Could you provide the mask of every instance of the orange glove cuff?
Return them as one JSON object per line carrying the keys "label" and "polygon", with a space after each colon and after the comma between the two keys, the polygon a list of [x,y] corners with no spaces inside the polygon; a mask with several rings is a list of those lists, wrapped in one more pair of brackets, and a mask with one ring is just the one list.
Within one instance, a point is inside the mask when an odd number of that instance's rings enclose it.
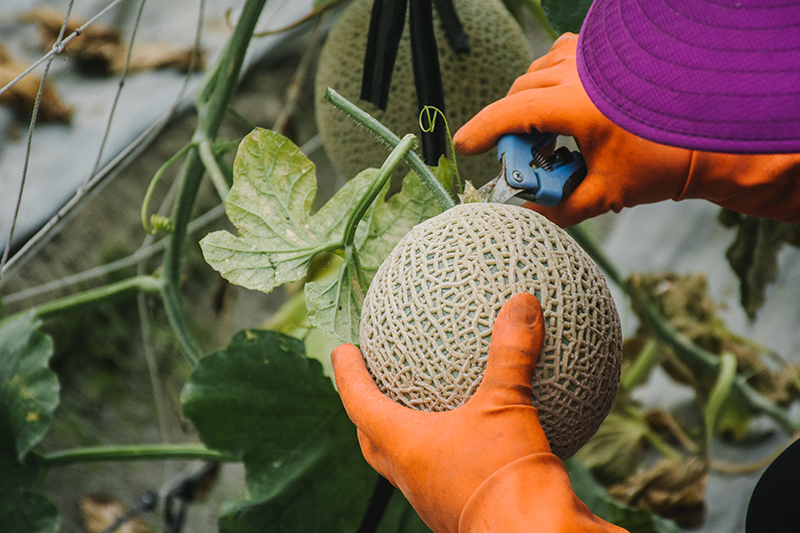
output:
{"label": "orange glove cuff", "polygon": [[515,533],[519,532],[576,533],[626,533],[626,531],[595,516],[575,495],[563,464],[555,455],[542,453],[527,456],[510,463],[485,480],[475,491],[466,503],[459,521],[458,533]]}
{"label": "orange glove cuff", "polygon": [[746,214],[800,224],[800,154],[731,154],[707,152],[693,152],[690,166],[689,177],[681,194],[673,199],[677,201],[688,198],[702,198],[713,202],[721,206]]}

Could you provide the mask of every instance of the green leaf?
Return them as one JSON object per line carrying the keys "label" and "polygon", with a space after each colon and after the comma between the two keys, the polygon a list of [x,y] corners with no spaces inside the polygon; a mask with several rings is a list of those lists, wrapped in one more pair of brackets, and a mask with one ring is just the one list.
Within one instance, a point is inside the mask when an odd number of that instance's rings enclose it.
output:
{"label": "green leaf", "polygon": [[720,357],[720,364],[719,373],[706,403],[704,411],[706,442],[707,449],[709,449],[719,413],[724,404],[729,398],[733,384],[737,374],[737,359],[732,353],[723,353]]}
{"label": "green leaf", "polygon": [[243,458],[250,500],[230,504],[220,519],[220,530],[224,532],[323,532],[351,531],[356,529],[367,506],[376,476],[361,455],[355,431],[330,380],[324,376],[319,362],[305,357],[301,341],[276,332],[256,330],[246,330],[235,335],[227,348],[203,358],[196,367],[182,394],[184,412],[194,423],[206,446]]}
{"label": "green leaf", "polygon": [[375,533],[430,533],[431,530],[426,525],[400,491],[396,490]]}
{"label": "green leaf", "polygon": [[724,225],[737,228],[737,237],[725,253],[730,265],[740,279],[740,303],[751,320],[754,320],[757,312],[766,302],[766,288],[777,279],[778,271],[777,257],[786,242],[794,242],[800,234],[797,225],[740,214],[724,209],[720,215],[720,220]]}
{"label": "green leaf", "polygon": [[588,469],[600,480],[606,484],[610,484],[624,480],[636,470],[641,461],[644,441],[649,429],[641,413],[634,417],[629,412],[625,415],[617,412],[611,412],[603,422],[595,435],[577,452],[577,456]]}
{"label": "green leaf", "polygon": [[566,466],[574,491],[580,500],[596,515],[612,523],[628,530],[629,533],[681,533],[681,529],[673,522],[659,517],[645,510],[635,508],[621,503],[611,497],[600,484],[595,481],[588,469],[577,458],[573,457],[564,462]]}
{"label": "green leaf", "polygon": [[43,533],[59,531],[59,517],[55,506],[46,497],[28,490],[40,480],[43,470],[29,456],[30,449],[40,442],[49,428],[53,412],[59,403],[59,382],[47,365],[54,349],[50,337],[36,330],[40,324],[32,311],[0,326],[0,521],[7,530]]}
{"label": "green leaf", "polygon": [[50,500],[44,496],[31,491],[32,487],[38,483],[45,471],[34,462],[29,465],[24,465],[18,462],[13,443],[5,431],[0,440],[0,523],[9,528],[8,531],[15,531],[37,533],[58,532],[60,519],[57,510]]}
{"label": "green leaf", "polygon": [[308,307],[308,318],[311,323],[330,336],[342,342],[359,344],[359,336],[361,307],[366,291],[359,279],[357,267],[352,258],[353,251],[349,248],[338,276],[328,283],[312,282],[305,285],[305,294]]}
{"label": "green leaf", "polygon": [[579,33],[587,13],[592,3],[592,0],[541,0],[542,7],[551,25],[556,32],[561,33],[568,32]]}
{"label": "green leaf", "polygon": [[48,498],[40,494],[21,490],[13,497],[7,497],[3,496],[0,502],[0,520],[3,525],[3,530],[11,532],[40,533],[57,533],[60,528],[60,519],[57,508]]}
{"label": "green leaf", "polygon": [[[232,283],[267,293],[280,284],[301,280],[306,275],[313,259],[321,252],[344,249],[345,257],[338,276],[331,281],[307,283],[305,291],[309,322],[337,341],[358,343],[361,304],[372,276],[397,243],[414,225],[441,212],[440,206],[419,177],[413,171],[405,179],[401,191],[386,201],[388,185],[377,191],[379,170],[367,169],[351,180],[314,215],[310,211],[317,187],[314,165],[283,135],[257,128],[243,140],[237,153],[234,172],[234,185],[225,203],[228,217],[240,233],[238,237],[222,230],[204,237],[201,244],[206,261]],[[355,210],[377,192],[378,197],[360,219],[352,244],[344,235],[349,219],[363,212]],[[442,157],[435,176],[447,188],[452,186],[454,166]]]}
{"label": "green leaf", "polygon": [[[401,190],[386,202],[385,197],[389,189],[388,185],[382,190],[372,208],[362,220],[362,227],[367,229],[357,236],[355,251],[348,249],[338,277],[331,281],[307,284],[305,290],[310,322],[331,337],[339,341],[358,344],[361,307],[367,289],[378,268],[396,245],[415,225],[441,213],[441,208],[424,183],[413,171],[405,177]],[[439,166],[434,171],[437,178],[447,190],[452,186],[453,166],[447,159],[441,157]]]}
{"label": "green leaf", "polygon": [[59,385],[57,377],[48,367],[49,360],[53,353],[53,345],[50,337],[38,331],[39,322],[32,311],[11,322],[4,324],[0,328],[0,440],[4,442],[13,441],[17,459],[22,463],[30,449],[41,441],[49,428],[53,413],[59,402]]}
{"label": "green leaf", "polygon": [[[413,171],[404,178],[401,191],[385,202],[386,188],[378,198],[368,221],[369,227],[366,238],[358,247],[359,260],[369,282],[380,265],[388,256],[400,240],[416,225],[441,213],[442,209],[422,180]],[[432,169],[436,177],[447,191],[452,187],[454,172],[454,164],[442,156],[437,167]]]}
{"label": "green leaf", "polygon": [[234,164],[234,185],[225,201],[227,217],[239,232],[238,238],[225,231],[214,232],[203,239],[201,245],[206,261],[232,283],[251,289],[267,292],[284,283],[296,281],[304,277],[312,260],[318,253],[340,247],[344,228],[351,213],[373,180],[376,171],[370,169],[353,178],[316,213],[310,211],[317,189],[314,164],[288,139],[272,131],[258,128],[242,140]]}

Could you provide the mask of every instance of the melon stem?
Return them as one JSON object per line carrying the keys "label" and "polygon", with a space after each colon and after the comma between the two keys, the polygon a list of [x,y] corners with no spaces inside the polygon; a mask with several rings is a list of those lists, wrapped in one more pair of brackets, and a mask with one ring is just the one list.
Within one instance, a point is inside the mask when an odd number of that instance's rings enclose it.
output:
{"label": "melon stem", "polygon": [[[339,94],[331,88],[327,88],[324,99],[343,112],[357,123],[365,128],[378,139],[392,149],[397,147],[401,139],[384,125]],[[455,206],[454,200],[434,175],[429,168],[413,150],[408,150],[403,158],[427,186],[444,211]]]}
{"label": "melon stem", "polygon": [[400,140],[384,162],[370,187],[360,200],[355,209],[351,214],[343,233],[343,245],[346,248],[354,243],[355,235],[358,225],[391,176],[394,170],[407,154],[412,153],[411,150],[417,146],[417,138],[412,134],[408,134]]}

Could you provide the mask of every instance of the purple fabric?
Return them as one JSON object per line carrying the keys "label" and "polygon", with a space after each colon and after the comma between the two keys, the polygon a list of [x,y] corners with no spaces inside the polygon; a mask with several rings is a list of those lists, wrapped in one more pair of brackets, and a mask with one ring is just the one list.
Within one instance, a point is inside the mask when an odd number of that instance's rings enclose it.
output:
{"label": "purple fabric", "polygon": [[709,151],[748,153],[800,152],[800,0],[595,0],[581,30],[577,55],[579,75],[590,98],[609,119],[630,132],[659,143]]}

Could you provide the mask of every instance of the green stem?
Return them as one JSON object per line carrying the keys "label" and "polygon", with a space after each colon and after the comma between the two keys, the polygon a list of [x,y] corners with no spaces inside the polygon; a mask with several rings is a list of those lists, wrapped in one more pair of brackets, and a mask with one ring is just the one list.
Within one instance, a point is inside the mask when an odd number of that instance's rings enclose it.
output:
{"label": "green stem", "polygon": [[680,452],[671,446],[658,435],[654,432],[649,430],[644,433],[644,437],[650,445],[665,457],[673,461],[680,461],[685,457]]}
{"label": "green stem", "polygon": [[259,126],[243,114],[233,108],[229,107],[227,111],[232,117],[242,123],[243,125],[251,130],[255,129]]}
{"label": "green stem", "polygon": [[704,410],[705,442],[704,441],[706,453],[710,448],[717,419],[724,402],[728,399],[735,380],[737,369],[737,358],[732,354],[727,352],[720,355],[720,366],[717,378],[710,394]]}
{"label": "green stem", "polygon": [[376,177],[364,195],[360,198],[358,203],[347,222],[343,234],[343,244],[345,248],[353,244],[358,225],[369,208],[385,185],[394,170],[410,151],[416,147],[417,143],[416,137],[412,134],[408,134],[398,142],[381,167]]}
{"label": "green stem", "polygon": [[[612,282],[619,286],[631,300],[640,317],[653,331],[658,338],[672,349],[680,359],[697,373],[715,379],[719,375],[721,363],[717,356],[692,342],[673,327],[662,315],[656,304],[626,281],[616,267],[605,255],[597,244],[589,235],[584,227],[579,225],[568,228],[568,232],[598,265]],[[751,387],[742,376],[737,376],[732,387],[732,393],[736,395],[750,408],[756,412],[765,414],[773,419],[791,434],[800,429],[800,422],[793,420],[787,411],[766,399]]]}
{"label": "green stem", "polygon": [[554,29],[550,23],[541,4],[541,0],[523,0],[523,1],[540,25],[548,34],[553,40],[557,39],[560,35]]}
{"label": "green stem", "polygon": [[[396,148],[401,139],[377,120],[340,95],[331,88],[327,88],[324,99],[369,131],[392,149]],[[444,211],[455,206],[454,200],[444,188],[431,171],[414,151],[408,151],[404,159],[423,181],[430,190]]]}
{"label": "green stem", "polygon": [[35,460],[41,465],[47,468],[59,467],[79,463],[106,461],[124,461],[143,460],[150,461],[175,459],[186,460],[197,460],[223,462],[238,462],[240,459],[196,445],[182,444],[158,444],[154,445],[104,446],[77,448],[38,455]]}
{"label": "green stem", "polygon": [[220,199],[224,201],[231,190],[213,152],[209,139],[204,139],[198,144],[200,158],[209,174],[211,180],[216,189]]}
{"label": "green stem", "polygon": [[650,339],[639,353],[635,361],[627,369],[623,375],[619,387],[620,394],[631,392],[636,387],[642,384],[658,360],[658,343],[654,339]]}
{"label": "green stem", "polygon": [[150,182],[143,201],[141,209],[141,218],[142,226],[149,235],[154,235],[159,232],[150,226],[147,215],[151,198],[157,184],[165,171],[178,161],[182,157],[193,147],[193,143],[188,143],[176,153],[157,170]]}
{"label": "green stem", "polygon": [[[131,292],[158,293],[164,286],[163,280],[152,276],[139,276],[85,291],[42,304],[33,308],[35,314],[39,319],[44,319],[95,304],[104,300]],[[4,318],[0,323],[13,320],[22,314],[30,311],[30,309]]]}
{"label": "green stem", "polygon": [[184,241],[187,233],[187,227],[201,179],[204,173],[204,168],[198,154],[197,150],[193,149],[189,153],[185,164],[176,202],[173,209],[172,218],[175,228],[173,232],[166,238],[167,244],[164,255],[164,273],[163,304],[171,327],[182,352],[190,364],[194,366],[202,356],[202,351],[190,328],[189,321],[180,289],[181,281],[180,267],[182,258]]}
{"label": "green stem", "polygon": [[[169,237],[164,259],[164,277],[165,283],[163,294],[165,309],[172,328],[185,357],[193,365],[201,358],[202,352],[196,339],[189,327],[189,321],[180,290],[181,277],[180,270],[184,243],[196,198],[205,169],[196,146],[189,153],[182,172],[179,192],[172,214],[175,230]],[[236,26],[214,66],[207,75],[196,96],[196,105],[198,113],[198,123],[194,139],[215,139],[222,120],[226,113],[238,82],[245,54],[266,0],[246,0]]]}

